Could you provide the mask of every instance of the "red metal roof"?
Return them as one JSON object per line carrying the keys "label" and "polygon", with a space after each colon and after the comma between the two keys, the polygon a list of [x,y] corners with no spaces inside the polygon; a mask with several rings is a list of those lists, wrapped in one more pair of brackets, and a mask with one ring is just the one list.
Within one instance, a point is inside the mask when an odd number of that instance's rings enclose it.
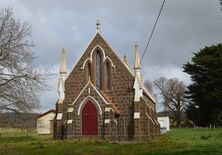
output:
{"label": "red metal roof", "polygon": [[110,98],[111,97],[108,97],[103,91],[102,94],[104,98],[105,98],[114,110],[117,114],[120,114],[120,110]]}

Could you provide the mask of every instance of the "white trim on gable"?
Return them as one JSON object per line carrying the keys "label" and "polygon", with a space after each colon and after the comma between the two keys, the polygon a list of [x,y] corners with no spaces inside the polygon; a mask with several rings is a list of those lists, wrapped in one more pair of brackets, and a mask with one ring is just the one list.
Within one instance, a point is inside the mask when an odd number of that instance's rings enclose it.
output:
{"label": "white trim on gable", "polygon": [[143,89],[148,95],[154,103],[156,103],[155,99],[154,99],[147,89],[144,85],[143,83]]}
{"label": "white trim on gable", "polygon": [[[84,49],[81,55],[73,66],[70,72],[68,73],[67,74],[66,79],[67,79],[78,63],[87,49],[94,39],[96,37],[97,33],[96,32],[90,41]],[[103,35],[99,34],[101,37],[110,48],[113,52],[114,54],[119,60],[127,69],[132,76],[134,77],[134,75],[132,73],[126,66],[122,61],[118,55],[117,56],[117,52],[116,54],[114,49],[113,51],[113,49],[109,44],[102,36]],[[82,70],[82,67],[81,68]]]}
{"label": "white trim on gable", "polygon": [[105,61],[106,57],[105,56],[105,52],[103,48],[99,45],[98,44],[91,50],[90,54],[90,58],[89,56],[84,62],[81,68],[79,69],[84,69],[87,61],[93,62],[92,61],[92,57],[94,52],[97,47],[100,48],[103,54],[103,63]]}
{"label": "white trim on gable", "polygon": [[103,54],[103,63],[105,60],[105,52],[103,48],[99,45],[98,44],[91,50],[90,54],[90,58],[89,58],[91,61],[92,63],[92,57],[94,52],[97,47],[100,48]]}
{"label": "white trim on gable", "polygon": [[113,64],[113,62],[109,56],[106,56],[105,61],[107,58],[110,62],[113,68],[117,67]]}
{"label": "white trim on gable", "polygon": [[116,119],[113,119],[113,120],[116,124],[117,126],[118,123]]}
{"label": "white trim on gable", "polygon": [[123,62],[124,65],[133,77],[134,77],[134,74],[129,65],[128,65],[124,63]]}
{"label": "white trim on gable", "polygon": [[150,119],[151,120],[154,125],[155,123],[151,117],[147,114],[147,111],[146,114],[149,120]]}
{"label": "white trim on gable", "polygon": [[115,51],[105,39],[101,36],[105,42],[110,48],[113,52],[114,54],[119,60],[126,68],[133,77],[135,76],[131,73],[133,72],[130,72],[130,71],[122,61]]}
{"label": "white trim on gable", "polygon": [[[133,77],[135,77],[130,67],[125,65],[115,51],[103,37],[101,36],[104,40],[105,42],[110,48],[119,60],[126,68]],[[143,89],[148,95],[155,104],[157,102],[155,100],[149,92],[144,86],[144,83],[143,85]]]}
{"label": "white trim on gable", "polygon": [[88,85],[89,85],[90,81],[89,81],[82,90],[76,98],[70,105],[74,105],[74,104],[78,99],[81,95]]}
{"label": "white trim on gable", "polygon": [[103,56],[103,62],[106,61],[107,58],[110,62],[113,68],[115,68],[115,64],[114,66],[112,59],[108,56],[106,56],[104,49],[99,45],[98,44],[91,50],[90,54],[90,58],[89,56],[84,62],[81,68],[79,69],[84,69],[87,62],[90,61],[91,64],[92,62],[92,58],[94,51],[97,51],[94,49],[98,48],[101,49]]}
{"label": "white trim on gable", "polygon": [[149,105],[148,101],[146,100],[147,99],[143,97],[143,98],[146,102],[145,102],[147,106],[153,110],[155,109],[153,107]]}
{"label": "white trim on gable", "polygon": [[103,100],[106,104],[109,104],[100,93],[95,86],[91,83],[90,82],[91,85],[97,93]]}
{"label": "white trim on gable", "polygon": [[70,105],[74,105],[75,103],[79,98],[84,91],[90,83],[90,85],[91,85],[93,89],[94,89],[104,102],[108,105],[109,104],[104,98],[93,84],[89,81],[82,90],[77,97]]}
{"label": "white trim on gable", "polygon": [[78,116],[79,116],[82,108],[86,102],[86,101],[90,100],[88,101],[91,101],[96,104],[99,110],[99,114],[102,115],[102,111],[101,107],[97,101],[96,102],[96,98],[95,100],[92,96],[88,96],[85,98],[84,99],[80,104],[78,110]]}
{"label": "white trim on gable", "polygon": [[157,120],[156,122],[155,118],[154,120],[157,125],[159,124]]}
{"label": "white trim on gable", "polygon": [[81,68],[79,69],[84,69],[85,67],[85,65],[89,60],[91,64],[92,60],[89,58],[87,58],[84,62]]}
{"label": "white trim on gable", "polygon": [[85,48],[84,49],[81,55],[76,62],[73,67],[71,71],[67,74],[66,79],[68,78],[71,73],[74,69],[77,64],[80,60],[87,49],[94,39],[96,37],[97,33],[92,37],[92,38]]}

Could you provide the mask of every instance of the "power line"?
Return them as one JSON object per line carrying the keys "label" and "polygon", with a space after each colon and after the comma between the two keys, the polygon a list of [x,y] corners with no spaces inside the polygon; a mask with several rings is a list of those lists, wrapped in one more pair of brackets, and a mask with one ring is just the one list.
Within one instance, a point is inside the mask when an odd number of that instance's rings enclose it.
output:
{"label": "power line", "polygon": [[140,65],[142,61],[145,54],[150,43],[152,37],[155,29],[160,16],[164,5],[165,4],[165,0],[163,0],[163,2],[160,9],[157,17],[154,25],[151,33],[145,48],[143,54],[141,58],[140,63]]}

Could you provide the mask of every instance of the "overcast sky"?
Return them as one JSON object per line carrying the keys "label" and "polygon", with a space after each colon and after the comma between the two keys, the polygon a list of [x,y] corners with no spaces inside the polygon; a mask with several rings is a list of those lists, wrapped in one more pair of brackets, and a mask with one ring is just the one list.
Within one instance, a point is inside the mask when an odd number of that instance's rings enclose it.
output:
{"label": "overcast sky", "polygon": [[[133,66],[134,46],[136,41],[139,45],[141,56],[143,52],[162,2],[162,0],[69,0],[0,0],[0,9],[7,7],[13,8],[16,19],[29,22],[32,26],[32,39],[35,45],[34,49],[38,58],[35,65],[44,69],[48,69],[58,74],[62,47],[65,48],[66,52],[67,65],[70,71],[94,35],[96,28],[96,20],[100,19],[102,35],[121,58],[126,53],[130,65]],[[169,78],[176,77],[183,81],[188,85],[190,82],[189,76],[182,71],[183,64],[190,60],[192,54],[205,46],[209,46],[213,44],[217,44],[222,42],[222,12],[220,8],[219,0],[166,0],[160,19],[155,31],[149,47],[142,63],[142,71],[145,79],[153,81],[161,76]],[[40,97],[41,101],[41,107],[38,111],[44,111],[55,107],[55,103],[57,99],[57,89],[58,75],[48,81],[53,90],[43,93]]]}

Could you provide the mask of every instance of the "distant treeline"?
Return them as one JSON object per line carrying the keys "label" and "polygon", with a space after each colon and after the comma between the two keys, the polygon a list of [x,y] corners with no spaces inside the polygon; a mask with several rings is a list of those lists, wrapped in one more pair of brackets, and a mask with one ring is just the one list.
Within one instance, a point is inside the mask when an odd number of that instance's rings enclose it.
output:
{"label": "distant treeline", "polygon": [[0,127],[3,128],[8,128],[6,127],[15,128],[36,128],[36,119],[39,114],[33,113],[0,113]]}
{"label": "distant treeline", "polygon": [[[41,114],[33,113],[11,113],[7,112],[9,113],[0,113],[0,128],[5,128],[9,127],[14,128],[36,128],[36,118]],[[175,120],[173,113],[169,111],[162,111],[164,112],[159,112],[158,115],[159,117],[164,116],[170,116],[168,117],[172,120]],[[182,112],[182,116],[181,119],[182,121],[187,120],[186,113],[184,112]]]}

